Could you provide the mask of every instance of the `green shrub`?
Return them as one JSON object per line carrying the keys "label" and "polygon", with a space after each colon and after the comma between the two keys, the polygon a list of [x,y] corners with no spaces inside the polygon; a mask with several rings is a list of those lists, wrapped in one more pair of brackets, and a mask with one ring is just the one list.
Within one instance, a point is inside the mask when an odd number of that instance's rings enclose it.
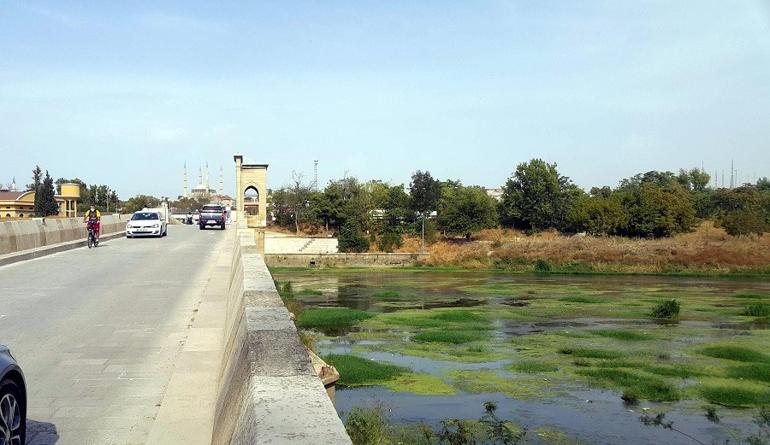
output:
{"label": "green shrub", "polygon": [[650,318],[662,319],[666,319],[673,320],[678,318],[680,310],[680,306],[679,302],[675,299],[671,299],[660,303],[653,308],[650,314]]}
{"label": "green shrub", "polygon": [[340,374],[339,386],[350,387],[380,384],[395,378],[409,370],[398,366],[377,362],[353,355],[349,354],[331,354],[323,357],[325,361],[335,367]]}
{"label": "green shrub", "polygon": [[351,440],[354,445],[387,445],[391,443],[389,438],[388,429],[388,421],[385,408],[381,405],[376,405],[372,407],[354,407],[348,413],[345,425],[346,430]]}
{"label": "green shrub", "polygon": [[343,328],[352,326],[361,320],[365,320],[374,316],[373,314],[363,311],[354,310],[345,308],[321,308],[319,309],[312,309],[304,310],[297,318],[297,326],[304,328]]}
{"label": "green shrub", "polygon": [[346,223],[340,230],[338,238],[338,248],[340,252],[349,253],[361,253],[369,250],[370,242],[365,236],[359,225],[354,223]]}
{"label": "green shrub", "polygon": [[460,344],[484,340],[489,337],[486,333],[463,331],[429,331],[419,333],[411,337],[412,341],[427,343],[441,343]]}
{"label": "green shrub", "polygon": [[765,304],[761,303],[753,303],[755,304],[750,304],[746,306],[744,311],[742,315],[758,317],[763,317],[770,316],[770,305]]}
{"label": "green shrub", "polygon": [[378,245],[380,249],[384,252],[392,252],[396,249],[400,248],[403,245],[402,234],[395,230],[386,230],[382,235],[379,240]]}
{"label": "green shrub", "polygon": [[545,273],[550,272],[553,270],[553,266],[548,260],[542,259],[537,259],[535,262],[534,268],[536,272],[540,272]]}
{"label": "green shrub", "polygon": [[614,359],[622,357],[624,355],[618,351],[587,348],[561,348],[558,352],[576,357],[586,358],[609,359]]}
{"label": "green shrub", "polygon": [[299,291],[298,295],[303,296],[318,296],[323,295],[323,292],[319,290],[313,289],[301,289],[303,290]]}
{"label": "green shrub", "polygon": [[766,363],[770,362],[770,357],[763,353],[749,348],[736,346],[724,345],[706,347],[700,350],[700,353],[704,355],[716,358],[745,362],[755,362]]}

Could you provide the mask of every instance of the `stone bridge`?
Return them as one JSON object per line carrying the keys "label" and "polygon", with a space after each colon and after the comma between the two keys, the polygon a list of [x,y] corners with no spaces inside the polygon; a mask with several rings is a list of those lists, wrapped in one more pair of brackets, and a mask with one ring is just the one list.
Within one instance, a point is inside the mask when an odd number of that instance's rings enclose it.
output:
{"label": "stone bridge", "polygon": [[262,255],[257,250],[252,229],[233,226],[224,231],[200,231],[194,226],[171,225],[164,239],[127,239],[121,235],[127,217],[117,215],[106,218],[105,230],[111,233],[96,250],[82,247],[82,229],[77,221],[59,220],[0,223],[0,342],[9,346],[25,372],[28,395],[28,444],[250,444],[269,443],[344,444],[351,443],[278,295]]}

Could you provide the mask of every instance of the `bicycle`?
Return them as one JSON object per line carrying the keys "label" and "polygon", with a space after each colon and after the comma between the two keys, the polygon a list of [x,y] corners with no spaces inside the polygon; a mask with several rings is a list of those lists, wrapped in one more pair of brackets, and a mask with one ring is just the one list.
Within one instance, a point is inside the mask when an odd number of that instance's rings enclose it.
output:
{"label": "bicycle", "polygon": [[96,232],[93,224],[89,223],[88,226],[88,247],[89,249],[93,247],[98,247],[99,241],[96,237]]}

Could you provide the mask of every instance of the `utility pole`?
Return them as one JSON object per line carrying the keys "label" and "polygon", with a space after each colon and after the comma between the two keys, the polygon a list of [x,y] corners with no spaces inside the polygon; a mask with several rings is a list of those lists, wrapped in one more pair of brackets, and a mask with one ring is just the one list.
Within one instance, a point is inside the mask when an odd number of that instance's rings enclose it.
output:
{"label": "utility pole", "polygon": [[314,160],[314,182],[313,182],[315,191],[318,191],[318,166],[319,160]]}

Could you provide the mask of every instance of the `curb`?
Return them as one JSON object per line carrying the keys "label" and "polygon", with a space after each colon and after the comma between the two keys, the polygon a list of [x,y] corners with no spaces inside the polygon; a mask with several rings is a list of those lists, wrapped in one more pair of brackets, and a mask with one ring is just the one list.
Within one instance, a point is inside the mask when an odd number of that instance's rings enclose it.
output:
{"label": "curb", "polygon": [[[41,257],[65,251],[87,246],[87,240],[76,240],[63,243],[56,244],[4,255],[0,256],[0,267],[10,264],[18,262]],[[118,238],[125,236],[125,231],[121,231],[110,234],[104,234],[100,237],[100,241]]]}

